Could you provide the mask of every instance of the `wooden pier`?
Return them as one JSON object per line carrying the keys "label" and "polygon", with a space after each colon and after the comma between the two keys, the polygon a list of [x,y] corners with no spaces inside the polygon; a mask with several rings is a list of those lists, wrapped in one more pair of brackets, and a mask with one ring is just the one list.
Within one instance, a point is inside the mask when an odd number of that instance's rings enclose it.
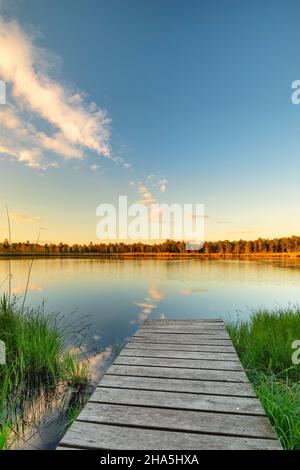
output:
{"label": "wooden pier", "polygon": [[60,450],[102,449],[111,450],[117,449],[166,450],[175,450],[260,449],[273,450],[282,449],[261,405],[249,383],[222,320],[147,320],[129,341],[101,381],[85,407],[62,440],[58,448]]}

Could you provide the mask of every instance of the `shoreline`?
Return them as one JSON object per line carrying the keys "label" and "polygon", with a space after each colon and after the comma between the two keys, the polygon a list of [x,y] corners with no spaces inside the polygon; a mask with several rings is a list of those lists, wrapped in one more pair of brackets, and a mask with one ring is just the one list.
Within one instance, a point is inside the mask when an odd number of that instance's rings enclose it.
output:
{"label": "shoreline", "polygon": [[104,253],[0,253],[0,260],[17,258],[16,259],[50,258],[101,259],[183,259],[189,259],[212,260],[222,259],[229,260],[259,260],[300,261],[300,252],[282,253],[264,253],[242,254],[224,254],[212,253],[208,254],[204,253],[172,253],[168,252],[156,253],[146,253],[137,252],[133,253],[112,253],[108,254]]}

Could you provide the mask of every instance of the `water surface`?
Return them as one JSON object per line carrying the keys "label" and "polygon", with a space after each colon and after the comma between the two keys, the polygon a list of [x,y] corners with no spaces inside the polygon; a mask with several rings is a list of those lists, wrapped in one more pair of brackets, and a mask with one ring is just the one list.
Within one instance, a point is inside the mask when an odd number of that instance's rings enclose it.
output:
{"label": "water surface", "polygon": [[[35,259],[32,267],[27,298],[27,305],[39,305],[46,298],[46,312],[61,312],[65,323],[74,323],[87,314],[84,322],[92,324],[84,341],[88,351],[93,352],[117,343],[121,344],[134,333],[141,323],[147,318],[172,318],[195,319],[220,317],[224,319],[248,318],[253,308],[283,306],[300,302],[300,263],[276,261],[197,260],[83,259],[56,259]],[[31,260],[27,259],[13,259],[11,263],[12,277],[12,292],[19,296],[23,296]],[[8,260],[0,260],[0,285],[7,275],[9,267]],[[7,280],[1,287],[2,292],[7,290]]]}

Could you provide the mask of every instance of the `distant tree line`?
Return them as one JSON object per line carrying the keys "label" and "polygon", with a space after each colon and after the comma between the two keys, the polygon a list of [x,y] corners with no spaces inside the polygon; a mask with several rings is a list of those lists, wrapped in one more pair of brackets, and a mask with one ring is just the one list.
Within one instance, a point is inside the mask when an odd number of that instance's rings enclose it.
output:
{"label": "distant tree line", "polygon": [[178,253],[186,251],[185,244],[183,241],[166,240],[165,242],[157,244],[133,243],[128,244],[123,242],[111,243],[101,243],[77,244],[70,245],[62,242],[57,244],[51,243],[47,243],[43,244],[27,242],[21,242],[9,244],[8,240],[4,240],[4,242],[0,244],[0,253],[16,253],[25,254],[29,253],[48,254],[86,254],[90,253],[97,254],[140,253],[154,253],[171,252]]}
{"label": "distant tree line", "polygon": [[[122,242],[114,243],[102,243],[76,244],[71,245],[64,243],[45,243],[19,242],[10,244],[6,238],[0,245],[0,253],[27,254],[33,253],[40,254],[113,254],[136,253],[186,253],[186,244],[182,241],[167,240],[161,243],[154,244],[136,243],[127,244]],[[243,240],[233,241],[228,240],[215,242],[206,242],[199,253],[210,254],[218,254],[223,255],[230,254],[234,255],[262,253],[281,253],[300,252],[300,236],[287,237],[272,239],[264,239],[260,238],[253,241],[247,241]]]}
{"label": "distant tree line", "polygon": [[291,237],[287,237],[271,239],[267,239],[259,238],[253,241],[247,241],[243,240],[233,241],[228,240],[215,242],[206,242],[201,252],[208,254],[212,253],[225,254],[232,254],[237,255],[242,254],[265,253],[281,253],[300,252],[300,236],[293,236]]}

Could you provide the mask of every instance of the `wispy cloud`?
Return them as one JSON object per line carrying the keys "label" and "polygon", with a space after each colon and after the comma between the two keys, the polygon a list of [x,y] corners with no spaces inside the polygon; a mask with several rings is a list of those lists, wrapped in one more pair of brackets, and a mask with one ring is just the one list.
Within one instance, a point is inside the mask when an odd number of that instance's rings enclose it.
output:
{"label": "wispy cloud", "polygon": [[11,212],[10,215],[10,219],[18,223],[38,223],[42,221],[41,217],[37,216],[33,216],[19,213]]}
{"label": "wispy cloud", "polygon": [[167,179],[159,174],[151,174],[147,176],[147,179],[150,185],[158,190],[160,191],[158,192],[164,193],[166,190],[167,185],[168,181]]}
{"label": "wispy cloud", "polygon": [[100,166],[96,164],[92,164],[90,167],[90,168],[93,172],[97,172],[97,171],[100,167]]}
{"label": "wispy cloud", "polygon": [[237,235],[235,234],[244,235],[249,235],[255,233],[253,230],[247,230],[239,231],[241,230],[237,230],[235,231],[227,231],[226,234],[231,235]]}
{"label": "wispy cloud", "polygon": [[158,203],[157,197],[154,192],[159,193],[157,192],[163,193],[166,189],[167,179],[159,177],[153,174],[146,177],[146,184],[142,181],[130,181],[128,186],[135,187],[139,196],[142,198],[138,200],[137,203],[146,205],[150,206],[152,204]]}
{"label": "wispy cloud", "polygon": [[[51,153],[63,158],[84,158],[84,151],[88,150],[104,157],[114,159],[110,146],[110,133],[109,128],[111,121],[105,110],[99,109],[95,103],[86,104],[83,93],[73,90],[53,77],[55,74],[57,61],[53,60],[46,51],[37,47],[34,38],[29,34],[15,21],[5,21],[0,16],[0,76],[10,87],[14,108],[7,106],[1,110],[1,124],[7,131],[1,142],[0,151],[30,166],[44,168],[52,166]],[[41,126],[46,122],[49,133],[42,132]]]}
{"label": "wispy cloud", "polygon": [[221,225],[232,224],[233,222],[229,220],[215,219],[213,219],[213,223],[214,222]]}

